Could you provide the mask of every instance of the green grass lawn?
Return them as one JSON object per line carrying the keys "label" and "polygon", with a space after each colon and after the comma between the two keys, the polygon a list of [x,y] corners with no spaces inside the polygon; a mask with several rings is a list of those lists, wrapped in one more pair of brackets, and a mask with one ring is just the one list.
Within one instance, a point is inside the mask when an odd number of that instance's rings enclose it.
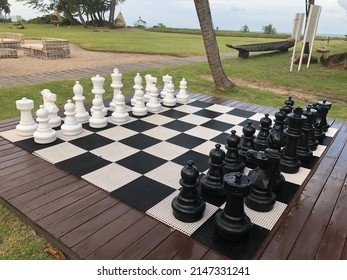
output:
{"label": "green grass lawn", "polygon": [[[304,66],[300,72],[296,71],[289,72],[289,62],[291,55],[290,50],[288,53],[260,54],[251,54],[250,59],[242,59],[235,57],[223,60],[223,68],[230,79],[241,79],[244,84],[250,83],[259,85],[255,88],[244,85],[221,91],[216,90],[212,81],[209,68],[207,63],[199,63],[183,66],[148,69],[139,74],[143,76],[148,73],[158,77],[159,82],[162,75],[169,74],[174,77],[176,89],[180,79],[184,77],[188,80],[188,91],[196,92],[268,106],[280,107],[287,96],[270,88],[277,88],[287,92],[294,97],[297,106],[303,106],[316,101],[326,99],[334,103],[328,117],[347,120],[347,70],[327,69],[318,64],[312,64],[308,69]],[[203,55],[205,52],[201,37],[196,31],[191,33],[155,32],[133,29],[121,29],[95,32],[92,28],[84,29],[80,27],[61,27],[57,28],[52,25],[27,25],[25,30],[17,30],[10,24],[0,24],[0,32],[18,32],[23,33],[26,39],[39,39],[43,37],[54,37],[68,39],[86,49],[93,50],[155,54],[168,54],[182,57],[194,55]],[[45,259],[50,257],[42,252],[47,243],[35,235],[32,230],[24,225],[10,212],[4,207],[0,205],[0,259]],[[75,80],[67,80],[24,86],[4,87],[0,89],[1,108],[0,119],[5,119],[19,116],[19,112],[15,108],[15,101],[25,96],[34,100],[37,109],[38,105],[42,103],[41,90],[47,88],[58,95],[57,106],[63,107],[67,99],[72,99],[72,90]],[[237,52],[226,47],[227,42],[233,45],[281,40],[283,36],[275,38],[249,37],[231,36],[234,34],[226,32],[217,37],[218,42],[221,53]],[[136,72],[123,73],[124,93],[133,94],[133,80]],[[94,94],[91,94],[92,84],[89,77],[79,79],[83,86],[87,102],[91,102]],[[337,40],[331,40],[329,46],[325,46],[336,52],[347,51],[347,44]],[[105,98],[112,98],[112,89],[108,86],[111,82],[110,75],[105,75]],[[320,46],[318,40],[315,47]],[[314,55],[321,57],[315,51]]]}

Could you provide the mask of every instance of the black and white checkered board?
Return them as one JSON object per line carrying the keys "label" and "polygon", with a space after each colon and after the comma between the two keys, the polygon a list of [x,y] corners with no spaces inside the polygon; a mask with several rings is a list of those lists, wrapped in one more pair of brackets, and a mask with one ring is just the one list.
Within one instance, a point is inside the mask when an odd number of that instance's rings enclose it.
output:
{"label": "black and white checkered board", "polygon": [[[131,116],[129,122],[122,124],[115,124],[109,116],[109,122],[107,127],[102,129],[93,129],[87,123],[83,125],[83,133],[77,136],[64,136],[58,128],[58,140],[52,144],[42,145],[36,144],[32,138],[24,138],[17,135],[15,129],[0,134],[21,147],[67,171],[107,191],[112,195],[168,225],[190,236],[212,248],[233,259],[251,259],[267,235],[271,230],[293,196],[310,172],[315,163],[337,131],[330,128],[326,136],[324,145],[319,145],[311,162],[307,165],[303,166],[297,174],[283,174],[286,180],[283,190],[277,194],[277,201],[273,210],[267,213],[260,213],[244,207],[253,224],[249,240],[243,243],[235,244],[224,242],[214,233],[214,215],[224,207],[224,201],[216,201],[206,198],[207,203],[204,215],[200,221],[193,223],[184,223],[174,218],[172,213],[171,202],[174,197],[178,195],[180,186],[179,182],[181,170],[188,160],[192,160],[203,175],[208,169],[209,152],[218,142],[224,147],[227,137],[233,128],[241,137],[243,126],[250,121],[259,130],[259,120],[265,115],[215,104],[192,100],[187,104],[179,104],[174,108],[163,108],[160,112],[140,118]],[[246,175],[251,168],[246,168]]]}

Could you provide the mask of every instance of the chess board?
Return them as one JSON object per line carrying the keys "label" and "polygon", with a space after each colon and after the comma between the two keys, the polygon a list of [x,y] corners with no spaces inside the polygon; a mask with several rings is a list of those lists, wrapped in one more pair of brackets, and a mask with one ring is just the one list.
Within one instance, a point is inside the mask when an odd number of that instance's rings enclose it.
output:
{"label": "chess board", "polygon": [[[173,108],[163,107],[159,113],[152,113],[140,118],[132,115],[128,104],[130,119],[126,123],[118,124],[113,122],[109,111],[107,127],[100,129],[91,128],[88,123],[83,123],[83,132],[76,136],[66,136],[57,128],[57,140],[53,143],[44,145],[35,143],[32,137],[25,138],[18,136],[15,129],[1,133],[0,135],[16,144],[62,169],[82,178],[141,211],[229,257],[233,259],[252,259],[264,240],[285,210],[288,204],[309,174],[337,131],[331,127],[327,132],[323,144],[318,146],[311,161],[303,165],[297,174],[283,174],[286,180],[282,190],[276,193],[277,199],[273,210],[265,213],[257,212],[245,207],[245,211],[253,223],[249,239],[241,243],[227,243],[217,236],[214,229],[214,217],[217,212],[222,210],[225,204],[224,200],[206,198],[206,209],[202,219],[193,223],[185,223],[178,220],[172,214],[171,201],[179,192],[180,186],[179,182],[181,169],[191,159],[203,176],[209,169],[209,153],[218,142],[223,148],[232,129],[241,137],[244,124],[251,122],[259,132],[260,119],[265,115],[216,104],[200,101],[192,100],[186,104],[178,104]],[[248,165],[243,173],[247,174],[252,167]]]}

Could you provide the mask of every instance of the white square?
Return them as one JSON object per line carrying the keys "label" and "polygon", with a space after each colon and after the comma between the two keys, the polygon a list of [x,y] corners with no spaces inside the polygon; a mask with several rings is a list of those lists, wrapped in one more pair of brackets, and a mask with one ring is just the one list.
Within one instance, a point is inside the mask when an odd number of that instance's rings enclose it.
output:
{"label": "white square", "polygon": [[[218,143],[211,141],[207,141],[194,148],[193,149],[193,150],[202,154],[209,155],[210,151],[213,149],[215,149],[215,145]],[[225,152],[225,148],[224,150],[222,145],[221,150],[222,148]]]}
{"label": "white square", "polygon": [[160,126],[147,130],[141,134],[144,134],[148,136],[156,138],[156,139],[165,140],[169,139],[181,133],[178,131],[167,128],[165,127]]}
{"label": "white square", "polygon": [[229,114],[223,114],[213,119],[220,121],[225,122],[227,123],[236,125],[241,123],[247,119],[245,118],[236,116]]}
{"label": "white square", "polygon": [[10,142],[14,142],[23,140],[28,139],[34,137],[32,136],[21,136],[17,133],[16,129],[11,129],[13,130],[4,131],[0,133],[0,137],[1,136],[6,139],[10,141]]}
{"label": "white square", "polygon": [[116,141],[117,141],[130,137],[136,134],[138,134],[137,132],[123,127],[121,126],[117,126],[104,130],[103,130],[96,133],[100,135]]}
{"label": "white square", "polygon": [[296,173],[292,174],[281,172],[287,182],[290,182],[298,185],[302,185],[302,184],[309,174],[311,170],[306,168],[300,167],[299,171]]}
{"label": "white square", "polygon": [[171,203],[174,198],[179,194],[179,191],[176,191],[157,204],[145,212],[149,215],[175,229],[178,230],[187,235],[190,236],[202,225],[220,208],[206,202],[206,208],[203,214],[203,216],[199,221],[190,223],[183,222],[179,220],[174,217],[172,208]]}
{"label": "white square", "polygon": [[230,107],[218,104],[213,104],[215,105],[212,105],[206,108],[208,110],[217,112],[222,113],[226,113],[234,109],[233,107]]}
{"label": "white square", "polygon": [[313,156],[315,156],[320,157],[324,152],[326,148],[326,146],[322,145],[318,145],[316,150],[314,151],[313,152]]}
{"label": "white square", "polygon": [[181,121],[182,121],[193,124],[198,125],[200,125],[210,120],[210,118],[208,118],[196,115],[189,115],[185,116],[179,119]]}
{"label": "white square", "polygon": [[109,192],[113,191],[123,186],[140,177],[142,175],[138,173],[112,162],[111,164],[84,175],[83,174],[82,178],[98,187],[103,189]]}
{"label": "white square", "polygon": [[53,146],[38,150],[34,152],[34,155],[38,156],[49,162],[54,164],[61,161],[69,159],[87,152],[87,151],[68,142],[64,142]]}
{"label": "white square", "polygon": [[213,138],[221,134],[221,132],[219,131],[204,127],[198,126],[184,132],[187,134],[204,139],[208,140]]}
{"label": "white square", "polygon": [[231,132],[231,130],[235,130],[237,136],[241,137],[243,134],[243,126],[237,125],[236,125],[229,131],[225,131],[225,132],[230,134]]}
{"label": "white square", "polygon": [[177,111],[183,112],[191,114],[196,112],[200,110],[201,110],[201,108],[193,106],[191,106],[187,104],[181,106],[179,106],[174,109]]}
{"label": "white square", "polygon": [[188,149],[168,142],[163,141],[144,150],[144,151],[150,154],[167,160],[171,160],[183,154],[188,151]]}
{"label": "white square", "polygon": [[333,128],[331,126],[325,134],[325,136],[332,137],[334,137],[336,133],[338,130],[337,128]]}
{"label": "white square", "polygon": [[115,162],[138,152],[139,150],[126,145],[119,142],[114,142],[96,149],[89,151],[92,153],[96,155],[109,161]]}
{"label": "white square", "polygon": [[182,187],[179,183],[181,176],[180,176],[183,166],[180,165],[172,162],[167,162],[159,167],[145,174],[145,176],[146,176],[161,183],[173,188],[178,189]]}
{"label": "white square", "polygon": [[65,141],[69,141],[80,138],[86,136],[87,136],[93,133],[93,132],[90,131],[85,129],[84,130],[83,128],[81,133],[77,135],[73,135],[69,136],[70,135],[64,135],[61,130],[58,130],[57,132],[57,136],[58,138],[63,140]]}
{"label": "white square", "polygon": [[132,122],[138,119],[132,117],[131,118],[130,116],[128,120],[122,123],[117,122],[112,119],[112,115],[108,117],[107,116],[108,123],[117,124],[115,125],[120,125]]}
{"label": "white square", "polygon": [[[262,120],[261,119],[261,118],[265,117],[265,114],[263,113],[257,113],[252,116],[248,118],[251,120],[258,121]],[[271,115],[268,116],[272,121],[275,117]]]}
{"label": "white square", "polygon": [[144,121],[154,124],[159,125],[163,125],[172,121],[173,119],[169,117],[158,114],[154,114],[152,115],[141,119]]}

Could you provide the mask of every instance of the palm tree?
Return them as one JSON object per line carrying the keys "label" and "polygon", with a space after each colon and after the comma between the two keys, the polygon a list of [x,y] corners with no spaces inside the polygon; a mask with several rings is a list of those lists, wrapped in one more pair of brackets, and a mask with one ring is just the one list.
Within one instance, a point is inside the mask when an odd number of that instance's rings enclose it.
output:
{"label": "palm tree", "polygon": [[209,2],[208,0],[194,0],[195,6],[197,13],[201,29],[206,53],[208,61],[211,71],[214,82],[216,87],[220,89],[224,89],[235,86],[233,82],[229,80],[224,71],[221,63],[218,46],[216,38],[213,27],[212,19]]}

